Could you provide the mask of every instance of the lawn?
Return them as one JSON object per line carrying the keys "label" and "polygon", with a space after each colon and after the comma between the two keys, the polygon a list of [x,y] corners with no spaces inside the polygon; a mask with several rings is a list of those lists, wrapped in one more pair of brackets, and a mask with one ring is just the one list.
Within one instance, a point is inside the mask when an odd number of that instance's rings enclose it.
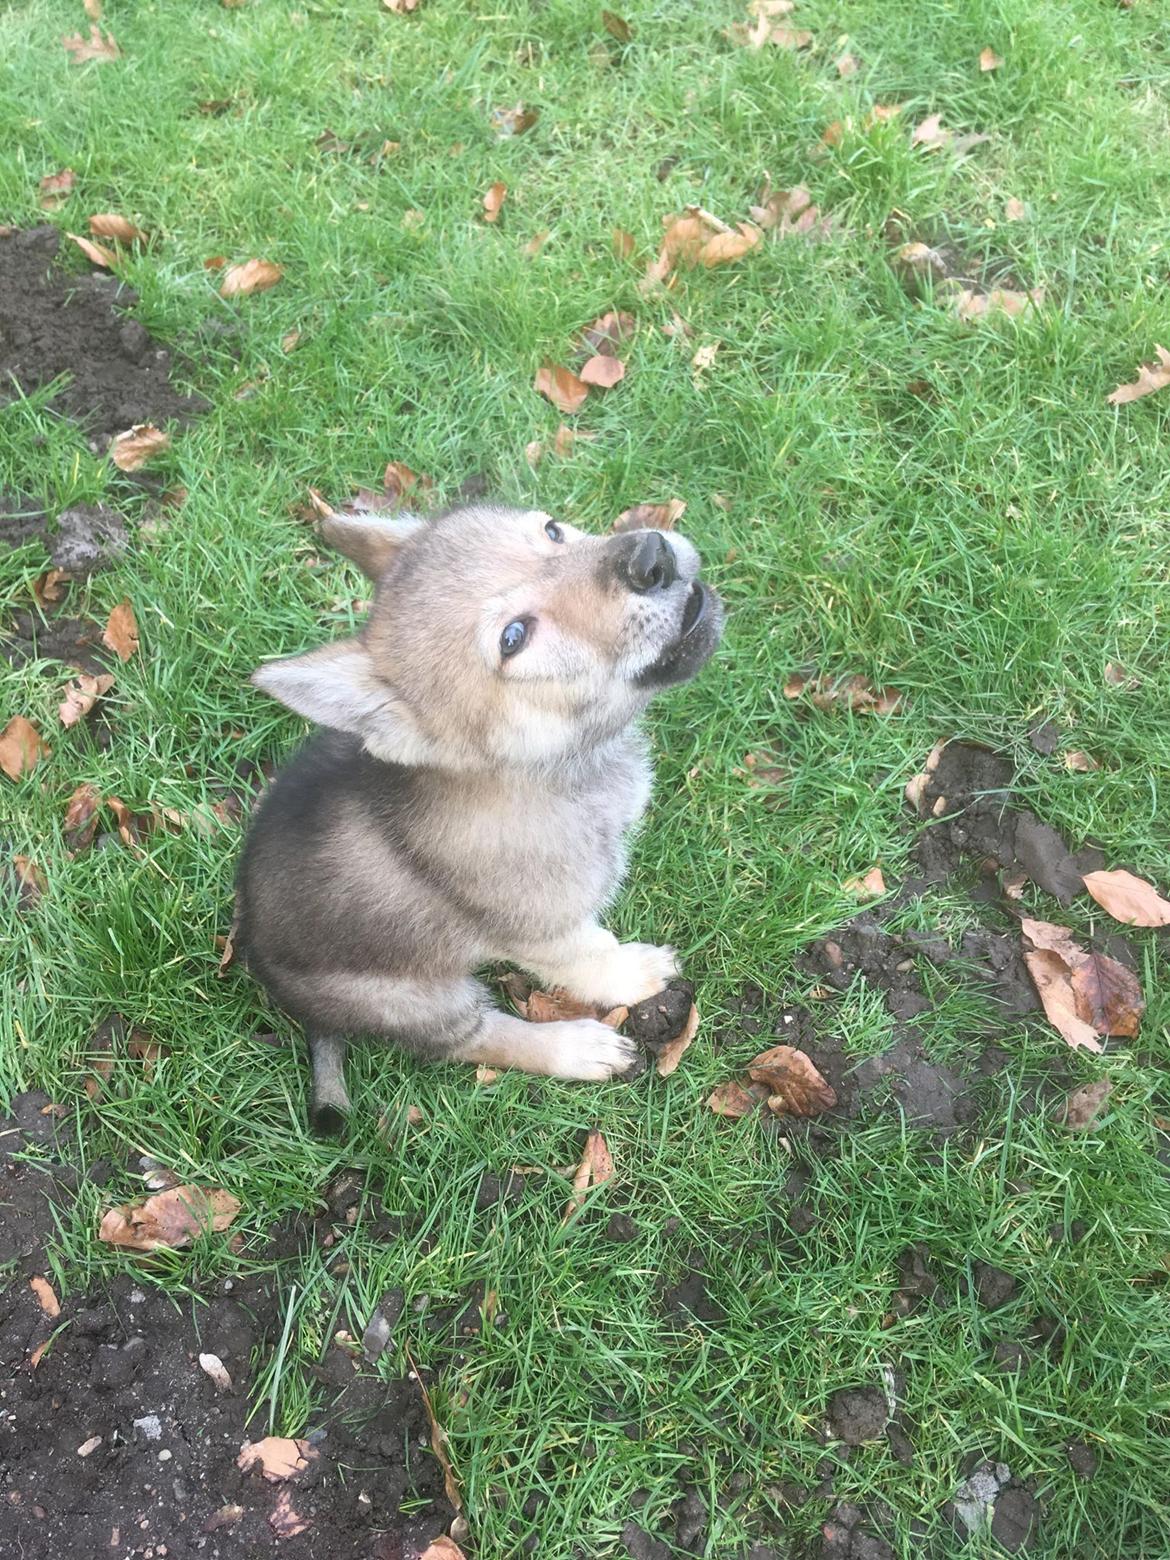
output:
{"label": "lawn", "polygon": [[[425,0],[408,16],[370,0],[248,0],[238,7],[107,0],[119,59],[75,64],[60,37],[91,25],[78,0],[28,0],[0,12],[0,222],[82,232],[92,211],[121,211],[158,237],[119,261],[149,331],[183,357],[175,377],[210,403],[150,469],[187,495],[69,601],[98,622],[128,596],[142,639],[105,702],[105,724],[58,725],[63,666],[34,658],[5,677],[0,723],[22,713],[51,738],[53,756],[0,792],[4,852],[36,858],[48,889],[25,914],[5,903],[0,1094],[45,1088],[85,1157],[115,1167],[62,1208],[51,1263],[62,1295],[96,1291],[132,1260],[96,1239],[101,1208],[141,1194],[140,1154],[239,1197],[243,1250],[221,1235],[135,1276],[184,1300],[270,1259],[266,1237],[350,1170],[407,1231],[388,1242],[365,1214],[280,1259],[286,1330],[257,1349],[255,1433],[303,1434],[325,1401],[311,1369],[339,1326],[359,1338],[382,1294],[401,1288],[407,1307],[378,1370],[431,1369],[477,1555],[626,1556],[632,1519],[675,1554],[848,1555],[820,1526],[849,1502],[897,1556],[1002,1554],[986,1533],[962,1539],[943,1508],[979,1459],[1005,1463],[1038,1501],[1034,1555],[1135,1557],[1170,1552],[1170,1387],[1167,1004],[1158,934],[1132,932],[1148,1004],[1139,1039],[1074,1054],[1040,1017],[999,1025],[988,1003],[954,991],[917,1020],[927,1054],[946,1059],[984,1032],[1006,1053],[970,1127],[940,1140],[875,1105],[817,1152],[757,1121],[718,1120],[703,1102],[771,1039],[782,1009],[798,1003],[858,1060],[890,1044],[893,1021],[862,979],[829,996],[795,958],[858,909],[845,884],[877,863],[895,888],[915,842],[901,791],[939,737],[965,736],[1012,758],[1018,799],[1065,835],[1167,888],[1170,696],[1165,675],[1169,391],[1115,407],[1105,398],[1169,339],[1170,12],[1156,0],[803,3],[780,23],[812,32],[808,48],[750,47],[724,35],[746,13],[731,0],[628,0],[628,42],[575,0]],[[351,1128],[335,1143],[308,1137],[302,1041],[237,968],[217,979],[240,826],[150,833],[138,854],[113,839],[70,859],[61,820],[75,786],[190,815],[237,783],[238,766],[282,760],[305,729],[246,682],[261,660],[339,637],[360,621],[361,577],[320,549],[302,513],[310,487],[337,501],[395,460],[431,477],[435,505],[477,488],[602,531],[630,504],[676,498],[730,612],[725,645],[698,682],[663,699],[649,720],[659,779],[614,928],[681,949],[703,1021],[676,1075],[594,1087],[475,1075],[354,1046]],[[0,408],[0,490],[57,509],[102,499],[139,523],[151,500],[36,393]],[[741,259],[639,289],[668,217],[694,203],[731,224],[747,219],[768,174],[775,188],[803,185],[832,226],[823,239],[771,232]],[[609,308],[636,314],[623,382],[566,419],[532,389],[541,361],[570,362],[574,335]],[[892,1379],[913,1453],[902,1461],[883,1438],[840,1457],[822,1434],[831,1393]],[[1040,306],[961,320],[947,286],[907,278],[895,257],[906,241],[930,243],[975,288],[1045,289]],[[886,716],[785,698],[785,682],[808,668],[898,688],[903,700]],[[1071,1086],[1109,1074],[1109,1110],[1083,1134],[1028,1106],[1038,1072]],[[158,1042],[153,1068],[123,1055],[92,1100],[89,1036],[114,1011]],[[566,1225],[564,1168],[596,1124],[618,1171]],[[423,1318],[481,1284],[507,1318],[455,1347]],[[900,1253],[923,1241],[943,1281],[934,1304],[892,1316]],[[29,606],[44,547],[0,548],[0,620]],[[224,301],[207,259],[276,261],[284,276],[270,291]],[[1023,908],[1087,935],[1112,928],[1084,895],[1066,910],[1028,886]],[[977,913],[960,881],[932,893],[926,923],[961,931]],[[1061,1329],[1015,1373],[996,1366],[995,1343],[1028,1337],[1039,1313]],[[1019,1280],[1008,1305],[989,1312],[966,1281],[978,1261]],[[912,129],[933,114],[980,145],[912,146]],[[706,1513],[689,1547],[666,1514],[691,1489]],[[517,1199],[487,1203],[481,1179],[536,1166]],[[68,166],[77,180],[61,205],[40,211],[40,179]],[[500,137],[491,114],[521,102],[540,116],[523,134]],[[671,1299],[696,1262],[707,1272],[699,1316]],[[527,459],[565,420],[578,431],[570,450]],[[486,223],[481,197],[496,180],[508,186],[499,221]],[[1076,1474],[1067,1442],[1092,1445],[1096,1476]],[[1028,740],[1043,720],[1060,732],[1050,757]],[[783,775],[750,785],[749,754]],[[1061,762],[1074,749],[1100,765],[1081,773]]]}

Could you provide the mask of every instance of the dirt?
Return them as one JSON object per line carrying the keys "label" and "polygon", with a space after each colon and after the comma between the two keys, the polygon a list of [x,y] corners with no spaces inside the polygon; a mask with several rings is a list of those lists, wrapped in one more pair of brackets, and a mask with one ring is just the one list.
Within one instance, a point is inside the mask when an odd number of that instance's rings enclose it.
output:
{"label": "dirt", "polygon": [[849,1446],[859,1446],[882,1437],[890,1415],[886,1395],[881,1389],[870,1387],[854,1387],[839,1389],[830,1396],[827,1409],[829,1426],[833,1437]]}
{"label": "dirt", "polygon": [[[0,387],[15,385],[27,396],[60,379],[62,383],[49,404],[82,424],[94,450],[103,452],[110,438],[138,423],[183,424],[207,408],[201,397],[182,393],[171,384],[172,356],[132,315],[138,294],[111,274],[80,270],[65,262],[58,229],[44,226],[0,236]],[[14,398],[15,390],[0,388],[0,406]]]}
{"label": "dirt", "polygon": [[[374,1375],[361,1364],[382,1354],[403,1310],[402,1296],[393,1291],[378,1304],[361,1345],[330,1344],[317,1368],[321,1403],[305,1434],[316,1454],[298,1480],[278,1486],[235,1466],[242,1444],[266,1434],[264,1407],[256,1404],[251,1361],[272,1355],[285,1317],[271,1272],[223,1280],[181,1300],[152,1282],[149,1266],[118,1272],[92,1295],[61,1294],[59,1316],[47,1316],[28,1282],[35,1275],[54,1280],[45,1255],[57,1199],[76,1196],[81,1180],[101,1180],[108,1166],[82,1172],[56,1155],[54,1122],[44,1095],[25,1095],[0,1124],[0,1171],[5,1215],[0,1227],[6,1286],[0,1297],[1,1467],[8,1553],[32,1560],[78,1555],[226,1557],[244,1553],[277,1553],[291,1560],[412,1560],[452,1522],[417,1382]],[[310,1524],[302,1534],[278,1539],[271,1522],[285,1491],[294,1512]],[[218,1355],[231,1380],[231,1392],[222,1392],[200,1366],[199,1353]],[[292,1252],[311,1229],[276,1234],[269,1253]],[[48,1339],[52,1343],[33,1366],[33,1353]]]}

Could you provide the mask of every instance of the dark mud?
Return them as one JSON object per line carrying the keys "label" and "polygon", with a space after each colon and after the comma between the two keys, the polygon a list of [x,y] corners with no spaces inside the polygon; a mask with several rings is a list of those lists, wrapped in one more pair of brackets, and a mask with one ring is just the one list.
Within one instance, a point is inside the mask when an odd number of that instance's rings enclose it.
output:
{"label": "dark mud", "polygon": [[[115,1276],[97,1297],[62,1295],[56,1318],[43,1311],[28,1279],[53,1276],[44,1256],[57,1200],[76,1195],[81,1173],[54,1156],[54,1119],[43,1096],[23,1096],[0,1128],[5,1286],[0,1296],[0,1403],[0,1494],[6,1514],[0,1552],[33,1560],[99,1554],[214,1557],[278,1552],[292,1560],[413,1560],[453,1519],[439,1466],[429,1450],[429,1427],[416,1381],[372,1375],[363,1363],[380,1357],[403,1309],[400,1294],[383,1297],[360,1344],[332,1342],[317,1369],[322,1401],[305,1434],[315,1453],[305,1472],[289,1483],[273,1484],[236,1466],[241,1446],[267,1432],[263,1407],[256,1415],[252,1361],[271,1356],[284,1322],[284,1308],[271,1273],[221,1281],[196,1298],[175,1296],[151,1283],[149,1267]],[[300,1533],[280,1538],[274,1528],[285,1493],[294,1514],[309,1525]],[[200,1365],[200,1353],[218,1355],[232,1382],[223,1392]],[[286,1232],[272,1243],[294,1249],[301,1232]],[[31,1148],[40,1159],[15,1158]]]}
{"label": "dark mud", "polygon": [[173,356],[131,315],[138,298],[132,289],[108,274],[75,270],[66,264],[57,228],[46,226],[0,236],[0,406],[14,398],[13,384],[27,396],[60,380],[50,405],[83,426],[95,451],[104,450],[110,438],[138,423],[184,424],[207,408],[203,398],[178,391],[171,383]]}

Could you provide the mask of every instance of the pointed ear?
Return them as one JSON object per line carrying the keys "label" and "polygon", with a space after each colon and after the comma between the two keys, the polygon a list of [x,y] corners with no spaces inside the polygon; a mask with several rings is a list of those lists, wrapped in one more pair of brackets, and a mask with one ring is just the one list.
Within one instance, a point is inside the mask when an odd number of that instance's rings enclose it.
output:
{"label": "pointed ear", "polygon": [[303,655],[267,663],[251,675],[253,684],[297,713],[321,725],[359,735],[367,751],[381,760],[408,766],[434,761],[434,748],[391,686],[377,675],[362,640],[349,639]]}
{"label": "pointed ear", "polygon": [[363,511],[352,515],[335,511],[321,520],[319,529],[323,539],[356,563],[368,577],[376,581],[383,575],[401,546],[424,527],[425,522],[407,513],[393,516]]}

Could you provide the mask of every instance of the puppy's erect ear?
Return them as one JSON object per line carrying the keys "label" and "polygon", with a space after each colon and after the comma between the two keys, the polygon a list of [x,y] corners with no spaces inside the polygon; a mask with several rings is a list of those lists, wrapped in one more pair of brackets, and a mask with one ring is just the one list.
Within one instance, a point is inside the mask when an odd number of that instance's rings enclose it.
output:
{"label": "puppy's erect ear", "polygon": [[423,528],[425,522],[410,514],[392,515],[363,512],[350,515],[335,511],[320,521],[320,534],[325,541],[355,562],[368,577],[376,581],[384,574],[400,547]]}
{"label": "puppy's erect ear", "polygon": [[295,712],[319,724],[358,735],[372,756],[408,767],[434,761],[435,755],[432,745],[390,685],[377,675],[362,640],[349,639],[306,654],[268,663],[252,674],[251,681]]}

